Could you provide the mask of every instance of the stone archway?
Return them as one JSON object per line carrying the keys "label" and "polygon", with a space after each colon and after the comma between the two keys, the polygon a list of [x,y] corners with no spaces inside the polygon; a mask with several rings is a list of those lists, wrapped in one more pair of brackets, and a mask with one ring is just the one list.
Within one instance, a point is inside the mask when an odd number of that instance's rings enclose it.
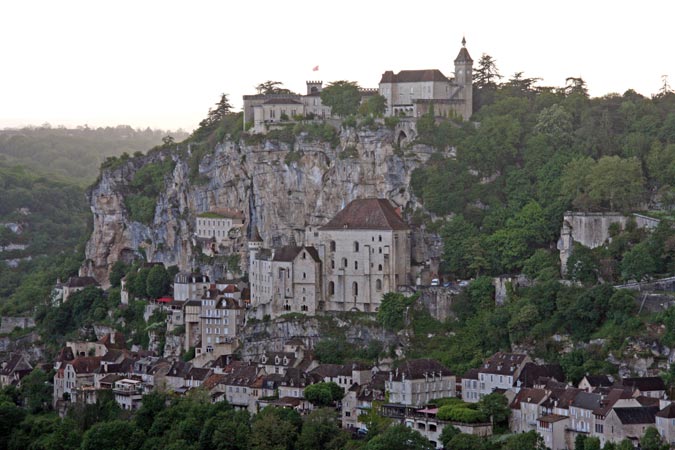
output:
{"label": "stone archway", "polygon": [[400,130],[397,137],[397,145],[400,147],[402,143],[408,142],[407,141],[408,137],[404,130]]}

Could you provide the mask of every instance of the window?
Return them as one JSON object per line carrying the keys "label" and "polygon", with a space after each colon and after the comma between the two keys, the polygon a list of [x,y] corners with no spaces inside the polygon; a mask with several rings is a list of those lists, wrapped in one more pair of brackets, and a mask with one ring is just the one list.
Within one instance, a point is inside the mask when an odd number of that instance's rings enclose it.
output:
{"label": "window", "polygon": [[358,284],[357,282],[353,282],[352,285],[352,293],[354,296],[358,296]]}
{"label": "window", "polygon": [[331,252],[335,252],[336,250],[336,245],[335,241],[330,241],[329,247]]}
{"label": "window", "polygon": [[378,248],[380,255],[382,253],[382,249],[380,246],[379,249]]}
{"label": "window", "polygon": [[378,271],[382,271],[383,269],[383,268],[382,264],[378,264]]}
{"label": "window", "polygon": [[382,281],[381,279],[377,279],[376,282],[376,290],[378,291],[382,290]]}
{"label": "window", "polygon": [[382,237],[380,234],[378,237],[378,241],[381,242],[382,242]]}
{"label": "window", "polygon": [[356,240],[353,244],[354,252],[359,252],[359,244]]}
{"label": "window", "polygon": [[347,268],[348,266],[348,260],[345,258],[343,258],[342,261],[342,266],[343,268]]}
{"label": "window", "polygon": [[303,260],[306,259],[306,252],[303,252],[302,254],[302,258]]}
{"label": "window", "polygon": [[302,277],[304,279],[306,279],[306,274],[307,273],[303,272]]}
{"label": "window", "polygon": [[354,269],[357,270],[358,270],[358,261],[354,261]]}
{"label": "window", "polygon": [[331,268],[334,269],[335,269],[335,260],[331,260]]}
{"label": "window", "polygon": [[328,284],[328,295],[334,295],[335,291],[335,285],[333,281],[330,281]]}

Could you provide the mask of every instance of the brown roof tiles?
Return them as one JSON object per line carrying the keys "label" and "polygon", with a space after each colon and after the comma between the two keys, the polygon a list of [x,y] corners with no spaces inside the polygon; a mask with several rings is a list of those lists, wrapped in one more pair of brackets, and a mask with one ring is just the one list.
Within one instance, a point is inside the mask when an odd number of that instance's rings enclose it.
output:
{"label": "brown roof tiles", "polygon": [[402,219],[388,199],[368,198],[353,200],[346,207],[336,214],[334,218],[320,229],[325,230],[354,229],[371,230],[409,230],[408,226]]}

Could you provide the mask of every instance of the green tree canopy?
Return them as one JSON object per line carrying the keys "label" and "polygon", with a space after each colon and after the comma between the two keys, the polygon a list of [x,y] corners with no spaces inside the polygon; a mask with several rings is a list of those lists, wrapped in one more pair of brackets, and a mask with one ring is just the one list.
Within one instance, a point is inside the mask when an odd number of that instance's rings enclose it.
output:
{"label": "green tree canopy", "polygon": [[361,99],[358,83],[344,80],[340,80],[331,83],[321,91],[320,96],[323,104],[330,107],[332,114],[342,117],[356,114],[358,110]]}
{"label": "green tree canopy", "polygon": [[429,441],[416,431],[401,424],[389,426],[382,434],[376,436],[367,443],[363,450],[427,450],[430,446]]}

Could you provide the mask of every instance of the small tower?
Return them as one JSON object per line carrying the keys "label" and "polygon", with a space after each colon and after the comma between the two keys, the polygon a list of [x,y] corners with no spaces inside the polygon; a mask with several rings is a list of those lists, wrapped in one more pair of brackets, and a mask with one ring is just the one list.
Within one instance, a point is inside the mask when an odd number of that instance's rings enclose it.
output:
{"label": "small tower", "polygon": [[307,95],[311,95],[320,93],[322,90],[322,86],[323,82],[321,81],[306,81],[307,89]]}
{"label": "small tower", "polygon": [[249,252],[255,252],[262,248],[263,242],[263,241],[259,233],[257,226],[254,226],[251,238],[248,242],[248,248]]}
{"label": "small tower", "polygon": [[473,100],[472,91],[472,71],[473,61],[466,47],[466,40],[463,36],[462,43],[462,47],[454,61],[455,71],[455,83],[461,87],[461,98],[463,98],[465,102],[462,115],[465,120],[468,120],[472,114],[472,104]]}

